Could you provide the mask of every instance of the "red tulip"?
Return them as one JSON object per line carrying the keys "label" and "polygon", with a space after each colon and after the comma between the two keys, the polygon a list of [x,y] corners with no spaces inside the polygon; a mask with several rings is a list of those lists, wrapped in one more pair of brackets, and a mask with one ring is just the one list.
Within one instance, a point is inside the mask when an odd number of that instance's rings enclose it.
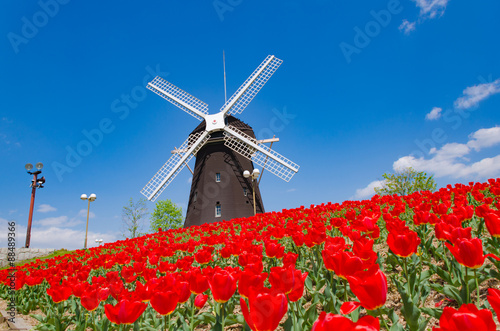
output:
{"label": "red tulip", "polygon": [[179,295],[179,303],[182,303],[187,302],[191,295],[190,286],[188,282],[182,281],[178,281],[175,285],[177,294]]}
{"label": "red tulip", "polygon": [[215,272],[212,277],[208,279],[209,286],[211,290],[215,301],[219,303],[224,303],[228,301],[232,297],[236,290],[237,286],[236,284],[237,282],[236,278],[229,272],[223,269],[222,269]]}
{"label": "red tulip", "polygon": [[500,259],[492,254],[483,255],[483,251],[482,242],[479,238],[468,239],[464,238],[460,238],[455,241],[454,245],[450,245],[449,243],[445,243],[445,244],[453,255],[457,261],[459,263],[467,267],[474,269],[480,268],[483,264],[486,257],[492,257],[496,259]]}
{"label": "red tulip", "polygon": [[385,275],[379,268],[377,264],[366,271],[359,272],[354,276],[347,276],[352,292],[354,293],[359,300],[362,306],[368,310],[374,310],[380,308],[385,304],[387,296],[387,280]]}
{"label": "red tulip", "polygon": [[195,294],[199,294],[205,292],[209,287],[208,281],[206,276],[202,274],[201,269],[199,268],[193,268],[190,273],[189,279],[190,291]]}
{"label": "red tulip", "polygon": [[72,295],[72,289],[68,286],[52,284],[51,287],[46,290],[47,294],[51,296],[52,300],[56,303],[60,302],[65,301]]}
{"label": "red tulip", "polygon": [[241,309],[246,322],[251,329],[255,331],[271,331],[277,328],[281,320],[287,311],[288,305],[286,297],[283,293],[265,291],[261,293],[254,293],[249,299],[249,308],[243,298],[240,298]]}
{"label": "red tulip", "polygon": [[361,238],[353,243],[353,254],[363,260],[365,268],[373,265],[376,261],[378,257],[377,254],[373,250],[374,239]]}
{"label": "red tulip", "polygon": [[317,320],[312,327],[311,331],[327,331],[331,330],[342,331],[353,331],[357,330],[362,331],[362,330],[369,331],[376,331],[380,330],[380,323],[378,319],[372,316],[363,316],[355,323],[346,317],[339,315],[325,312],[321,312]]}
{"label": "red tulip", "polygon": [[291,265],[295,267],[298,256],[299,255],[291,252],[287,252],[283,257],[282,262],[283,260],[283,264],[286,268],[287,267]]}
{"label": "red tulip", "polygon": [[171,314],[175,310],[178,303],[179,297],[178,293],[174,291],[168,291],[166,292],[157,292],[152,295],[150,302],[152,307],[156,311],[162,316]]}
{"label": "red tulip", "polygon": [[416,232],[409,230],[398,232],[394,231],[389,233],[387,239],[387,243],[392,252],[398,256],[405,258],[410,256],[417,252],[418,247],[421,241]]}
{"label": "red tulip", "polygon": [[118,324],[133,324],[139,317],[144,311],[148,305],[139,301],[128,301],[130,300],[122,300],[114,306],[110,304],[104,305],[106,317],[113,323]]}
{"label": "red tulip", "polygon": [[435,226],[435,235],[438,240],[443,241],[451,240],[451,233],[454,228],[453,226],[449,224],[442,221],[442,222],[437,223]]}
{"label": "red tulip", "polygon": [[346,276],[353,275],[359,271],[363,270],[364,266],[363,260],[360,257],[356,256],[349,252],[341,251],[335,254],[331,254],[327,251],[323,250],[322,253],[323,259],[326,269],[334,271],[337,276],[347,280]]}
{"label": "red tulip", "polygon": [[488,230],[491,236],[494,237],[500,238],[500,213],[499,211],[496,211],[488,213],[484,216],[485,223]]}
{"label": "red tulip", "polygon": [[491,288],[489,289],[488,290],[488,294],[487,299],[490,305],[493,309],[495,312],[500,323],[500,290],[492,288]]}
{"label": "red tulip", "polygon": [[212,253],[214,249],[215,248],[207,246],[198,251],[195,255],[195,260],[200,264],[206,264],[210,262],[212,258]]}
{"label": "red tulip", "polygon": [[284,267],[272,267],[269,274],[269,281],[271,284],[272,288],[285,294],[289,294],[292,290],[294,286],[295,279],[295,273],[294,275],[295,267],[291,266],[286,268]]}
{"label": "red tulip", "polygon": [[100,302],[99,297],[99,293],[97,289],[95,289],[91,291],[88,291],[81,296],[81,303],[83,307],[89,311],[93,311],[94,310],[98,307]]}
{"label": "red tulip", "polygon": [[487,331],[496,331],[496,326],[491,311],[484,309],[480,310],[473,304],[464,304],[457,310],[451,307],[445,307],[439,321],[439,327],[433,328],[433,331]]}
{"label": "red tulip", "polygon": [[278,241],[272,240],[270,240],[265,242],[266,254],[268,257],[273,258],[282,258],[284,254],[285,247],[281,245]]}
{"label": "red tulip", "polygon": [[298,301],[303,295],[304,289],[305,281],[308,275],[308,271],[303,273],[299,270],[297,269],[295,270],[294,271],[294,284],[291,292],[289,293],[288,297],[289,301],[294,302]]}
{"label": "red tulip", "polygon": [[208,295],[198,294],[195,299],[194,304],[195,307],[199,309],[203,308],[203,307],[207,301],[208,297]]}
{"label": "red tulip", "polygon": [[242,297],[247,298],[250,296],[250,288],[255,288],[259,289],[263,288],[264,281],[265,281],[268,275],[267,273],[255,273],[249,270],[246,270],[241,273],[240,279],[238,283],[238,289],[239,293]]}

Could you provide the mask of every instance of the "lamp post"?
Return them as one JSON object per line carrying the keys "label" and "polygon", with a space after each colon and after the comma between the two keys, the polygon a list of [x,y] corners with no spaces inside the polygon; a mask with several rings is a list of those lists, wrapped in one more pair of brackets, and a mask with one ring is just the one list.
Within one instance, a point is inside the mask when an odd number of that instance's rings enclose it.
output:
{"label": "lamp post", "polygon": [[260,172],[258,169],[254,169],[251,174],[248,170],[244,170],[243,175],[246,179],[247,178],[251,177],[252,183],[253,201],[254,217],[256,214],[256,208],[255,189],[255,182],[256,180],[259,176]]}
{"label": "lamp post", "polygon": [[99,247],[100,245],[103,241],[103,239],[95,239],[95,242],[98,243]]}
{"label": "lamp post", "polygon": [[30,187],[32,187],[31,199],[29,215],[25,247],[29,249],[31,232],[32,219],[34,204],[36,188],[43,188],[43,184],[46,182],[44,176],[39,179],[37,177],[41,172],[43,165],[40,161],[35,166],[38,171],[31,172],[33,165],[29,163],[25,164],[25,168],[28,174],[33,175],[33,178]]}
{"label": "lamp post", "polygon": [[88,200],[87,220],[86,227],[86,232],[85,236],[84,249],[88,248],[87,247],[87,240],[88,228],[89,216],[90,202],[95,200],[96,199],[96,195],[92,193],[88,198],[86,194],[82,194],[81,197],[82,200]]}

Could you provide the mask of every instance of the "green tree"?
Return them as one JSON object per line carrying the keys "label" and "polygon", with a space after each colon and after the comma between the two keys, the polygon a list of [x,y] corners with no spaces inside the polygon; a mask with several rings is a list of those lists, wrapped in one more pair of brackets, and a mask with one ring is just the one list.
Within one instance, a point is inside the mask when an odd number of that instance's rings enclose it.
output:
{"label": "green tree", "polygon": [[122,211],[123,231],[123,237],[128,238],[133,238],[141,236],[145,234],[141,232],[143,229],[146,215],[148,214],[148,210],[146,204],[146,199],[141,198],[136,202],[133,201],[133,198],[130,198],[129,203],[123,207]]}
{"label": "green tree", "polygon": [[384,174],[383,177],[385,180],[382,187],[376,187],[375,192],[380,195],[390,195],[395,194],[403,196],[404,195],[408,195],[418,191],[436,191],[436,184],[433,175],[428,175],[424,172],[418,172],[410,167],[397,171],[393,174]]}
{"label": "green tree", "polygon": [[150,232],[157,232],[160,227],[162,230],[175,229],[179,228],[183,226],[184,220],[182,214],[182,208],[178,206],[170,200],[166,199],[167,200],[161,200],[157,202],[154,210],[151,215]]}

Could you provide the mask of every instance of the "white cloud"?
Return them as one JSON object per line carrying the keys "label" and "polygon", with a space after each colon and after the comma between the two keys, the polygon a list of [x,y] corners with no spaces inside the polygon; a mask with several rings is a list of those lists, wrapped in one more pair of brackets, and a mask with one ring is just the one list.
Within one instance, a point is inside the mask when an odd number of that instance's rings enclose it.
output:
{"label": "white cloud", "polygon": [[469,137],[470,139],[467,145],[477,151],[481,149],[486,147],[490,147],[500,143],[500,127],[497,126],[492,128],[486,129],[481,129],[473,133]]}
{"label": "white cloud", "polygon": [[353,195],[353,199],[364,199],[369,198],[374,195],[375,195],[375,188],[377,187],[379,188],[383,186],[385,182],[385,180],[379,181],[381,180],[375,180],[377,181],[373,181],[366,186],[365,188],[357,189],[354,196]]}
{"label": "white cloud", "polygon": [[416,5],[420,10],[420,17],[425,18],[434,18],[439,15],[439,17],[443,15],[449,0],[414,0],[416,4]]}
{"label": "white cloud", "polygon": [[37,225],[42,226],[58,226],[66,224],[68,220],[68,217],[66,216],[60,216],[58,217],[51,217],[38,220],[35,221]]}
{"label": "white cloud", "polygon": [[409,36],[410,32],[414,31],[416,27],[416,22],[410,22],[406,19],[404,19],[401,24],[398,28],[401,31],[405,34]]}
{"label": "white cloud", "polygon": [[404,19],[398,29],[407,35],[416,29],[416,24],[419,23],[427,19],[431,19],[442,16],[444,13],[449,0],[412,0],[416,3],[416,7],[420,9],[417,21],[411,22],[406,19]]}
{"label": "white cloud", "polygon": [[[70,250],[83,248],[85,236],[85,229],[76,230],[78,229],[61,228],[53,226],[47,227],[39,227],[39,224],[35,224],[32,228],[30,240],[30,248],[54,248],[56,249],[65,248]],[[107,243],[116,241],[120,239],[120,235],[118,232],[114,233],[105,233],[89,231],[88,234],[87,247],[94,247],[99,245],[95,241],[95,239],[103,239],[103,243]],[[27,229],[26,227],[17,223],[15,227],[16,229],[16,247],[24,247]],[[8,226],[8,222],[6,219],[0,218],[0,233],[7,233]],[[7,247],[7,236],[2,235],[0,238],[0,247]]]}
{"label": "white cloud", "polygon": [[285,192],[289,192],[289,193],[297,191],[297,189],[296,188],[293,188],[289,189]]}
{"label": "white cloud", "polygon": [[36,226],[40,226],[45,227],[54,226],[67,228],[68,227],[73,227],[80,224],[83,224],[84,222],[75,218],[70,219],[66,216],[61,216],[57,217],[53,217],[45,218],[40,220],[36,220]]}
{"label": "white cloud", "polygon": [[468,178],[471,180],[477,180],[497,177],[500,173],[500,155],[489,157],[473,163],[466,157],[473,151],[478,151],[485,147],[489,147],[500,144],[500,127],[485,129],[481,129],[469,135],[469,140],[466,144],[456,143],[450,143],[446,144],[439,149],[433,148],[428,153],[432,156],[428,159],[423,157],[417,158],[411,155],[405,156],[394,162],[393,166],[394,170],[411,166],[418,171],[425,171],[433,174],[436,178],[448,176],[455,178]]}
{"label": "white cloud", "polygon": [[[84,217],[86,220],[88,210],[86,209],[81,209],[78,214],[78,217]],[[94,213],[90,211],[89,212],[89,219],[95,217],[95,213]]]}
{"label": "white cloud", "polygon": [[431,111],[430,113],[426,114],[426,117],[424,117],[428,120],[436,120],[440,118],[441,116],[442,108],[438,107],[434,107]]}
{"label": "white cloud", "polygon": [[57,210],[56,208],[51,206],[47,204],[42,204],[38,206],[37,212],[43,213],[55,211]]}
{"label": "white cloud", "polygon": [[492,95],[500,93],[500,78],[492,82],[480,84],[468,87],[463,91],[463,96],[459,97],[454,103],[454,107],[461,109],[467,109],[476,106],[478,103]]}

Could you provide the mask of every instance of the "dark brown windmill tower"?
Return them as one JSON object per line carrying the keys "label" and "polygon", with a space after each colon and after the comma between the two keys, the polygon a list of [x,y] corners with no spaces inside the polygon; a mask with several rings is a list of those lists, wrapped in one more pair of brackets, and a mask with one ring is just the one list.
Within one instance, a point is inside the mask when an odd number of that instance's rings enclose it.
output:
{"label": "dark brown windmill tower", "polygon": [[263,144],[271,140],[261,141],[256,139],[251,127],[232,116],[241,113],[281,64],[281,60],[270,54],[223,106],[217,114],[208,115],[208,105],[159,77],[157,77],[146,87],[202,122],[189,136],[183,144],[172,152],[172,156],[140,192],[153,202],[196,154],[196,160],[185,223],[184,227],[235,218],[252,216],[255,212],[265,212],[256,178],[244,176],[244,171],[254,169],[253,162],[288,182],[300,167]]}

